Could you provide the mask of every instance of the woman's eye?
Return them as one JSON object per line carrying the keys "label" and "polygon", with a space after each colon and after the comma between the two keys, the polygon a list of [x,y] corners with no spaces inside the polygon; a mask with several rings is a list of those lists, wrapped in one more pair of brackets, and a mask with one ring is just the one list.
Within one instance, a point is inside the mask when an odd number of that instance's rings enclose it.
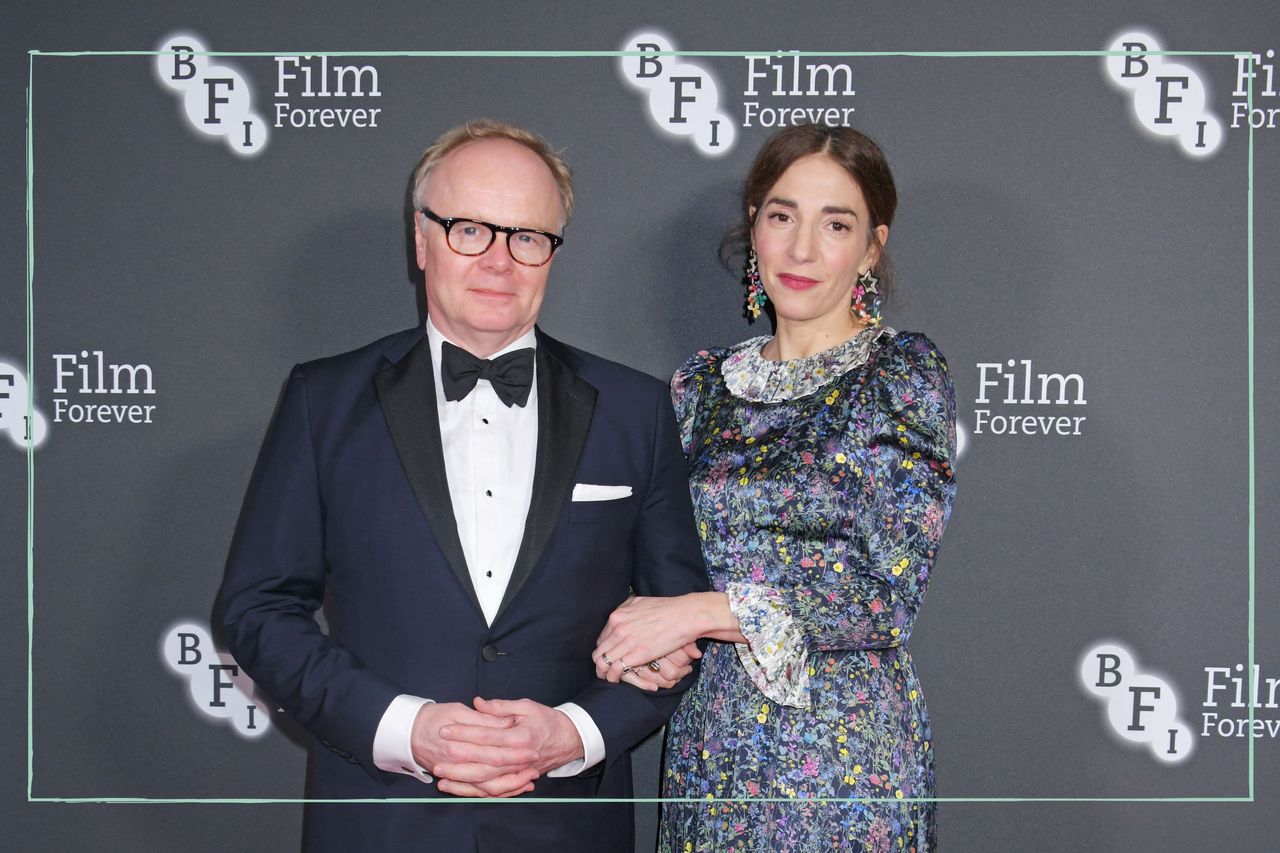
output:
{"label": "woman's eye", "polygon": [[792,221],[788,213],[781,211],[775,211],[769,214],[769,219],[776,222],[785,223]]}
{"label": "woman's eye", "polygon": [[851,226],[847,223],[840,221],[832,221],[829,226],[833,231],[840,232],[846,232],[851,230]]}

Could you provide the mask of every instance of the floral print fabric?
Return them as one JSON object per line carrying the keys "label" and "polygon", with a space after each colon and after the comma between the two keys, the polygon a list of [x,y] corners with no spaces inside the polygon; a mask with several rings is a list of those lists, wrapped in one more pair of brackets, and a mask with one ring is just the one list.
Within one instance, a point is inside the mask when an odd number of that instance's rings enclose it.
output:
{"label": "floral print fabric", "polygon": [[810,708],[809,691],[808,655],[804,637],[787,609],[776,598],[776,592],[753,584],[728,583],[725,588],[731,611],[739,621],[741,633],[751,641],[734,645],[748,675],[762,694],[778,703],[800,708]]}
{"label": "floral print fabric", "polygon": [[698,801],[666,804],[658,846],[665,851],[926,851],[935,843],[933,785],[933,754],[928,716],[906,644],[925,591],[954,494],[955,405],[946,362],[923,335],[872,328],[828,352],[791,362],[768,362],[759,355],[764,338],[694,355],[673,379],[672,391],[690,468],[691,491],[713,588],[726,592],[748,642],[743,648],[711,642],[703,658],[701,676],[684,698],[668,729],[662,796]]}

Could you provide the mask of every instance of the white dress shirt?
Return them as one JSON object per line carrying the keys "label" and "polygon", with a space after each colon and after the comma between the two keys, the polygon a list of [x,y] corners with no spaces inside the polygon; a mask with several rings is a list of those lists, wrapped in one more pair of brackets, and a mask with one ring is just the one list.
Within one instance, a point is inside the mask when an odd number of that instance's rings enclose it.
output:
{"label": "white dress shirt", "polygon": [[[499,399],[489,380],[479,379],[473,391],[460,401],[446,401],[441,377],[442,343],[447,340],[428,319],[426,326],[429,341],[446,476],[457,529],[471,579],[487,623],[491,625],[507,588],[520,546],[531,498],[537,446],[537,374],[526,406],[505,406]],[[403,694],[394,699],[381,718],[373,743],[374,764],[385,771],[412,775],[427,783],[434,779],[414,761],[411,746],[412,725],[421,706],[434,700]],[[584,757],[548,772],[548,777],[571,776],[595,765],[605,757],[603,737],[587,711],[571,702],[556,706],[572,720],[584,746]],[[491,355],[491,359],[518,349],[536,347],[536,335],[532,329],[505,348]]]}

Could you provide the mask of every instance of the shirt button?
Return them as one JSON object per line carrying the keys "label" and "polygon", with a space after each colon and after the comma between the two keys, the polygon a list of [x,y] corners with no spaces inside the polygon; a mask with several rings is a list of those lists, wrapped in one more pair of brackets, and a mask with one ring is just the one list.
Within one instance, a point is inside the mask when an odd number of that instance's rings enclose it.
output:
{"label": "shirt button", "polygon": [[486,496],[492,497],[492,491],[490,490],[486,490],[485,492]]}
{"label": "shirt button", "polygon": [[485,572],[485,576],[491,578],[492,578],[493,574],[491,570],[489,570]]}
{"label": "shirt button", "polygon": [[488,425],[489,423],[489,419],[485,418],[481,418],[483,424]]}

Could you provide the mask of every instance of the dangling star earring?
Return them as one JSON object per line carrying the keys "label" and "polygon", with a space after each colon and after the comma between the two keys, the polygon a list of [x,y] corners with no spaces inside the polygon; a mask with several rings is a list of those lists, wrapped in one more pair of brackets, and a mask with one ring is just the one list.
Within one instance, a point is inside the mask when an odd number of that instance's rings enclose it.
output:
{"label": "dangling star earring", "polygon": [[763,306],[768,302],[768,296],[761,283],[757,256],[752,246],[747,252],[743,281],[746,287],[745,309],[749,322],[753,322],[760,316]]}
{"label": "dangling star earring", "polygon": [[[881,305],[881,299],[877,289],[878,279],[869,268],[857,280],[854,286],[850,309],[853,316],[858,320],[872,327],[880,325],[881,321],[880,309]],[[866,296],[872,296],[869,308],[866,301]]]}

